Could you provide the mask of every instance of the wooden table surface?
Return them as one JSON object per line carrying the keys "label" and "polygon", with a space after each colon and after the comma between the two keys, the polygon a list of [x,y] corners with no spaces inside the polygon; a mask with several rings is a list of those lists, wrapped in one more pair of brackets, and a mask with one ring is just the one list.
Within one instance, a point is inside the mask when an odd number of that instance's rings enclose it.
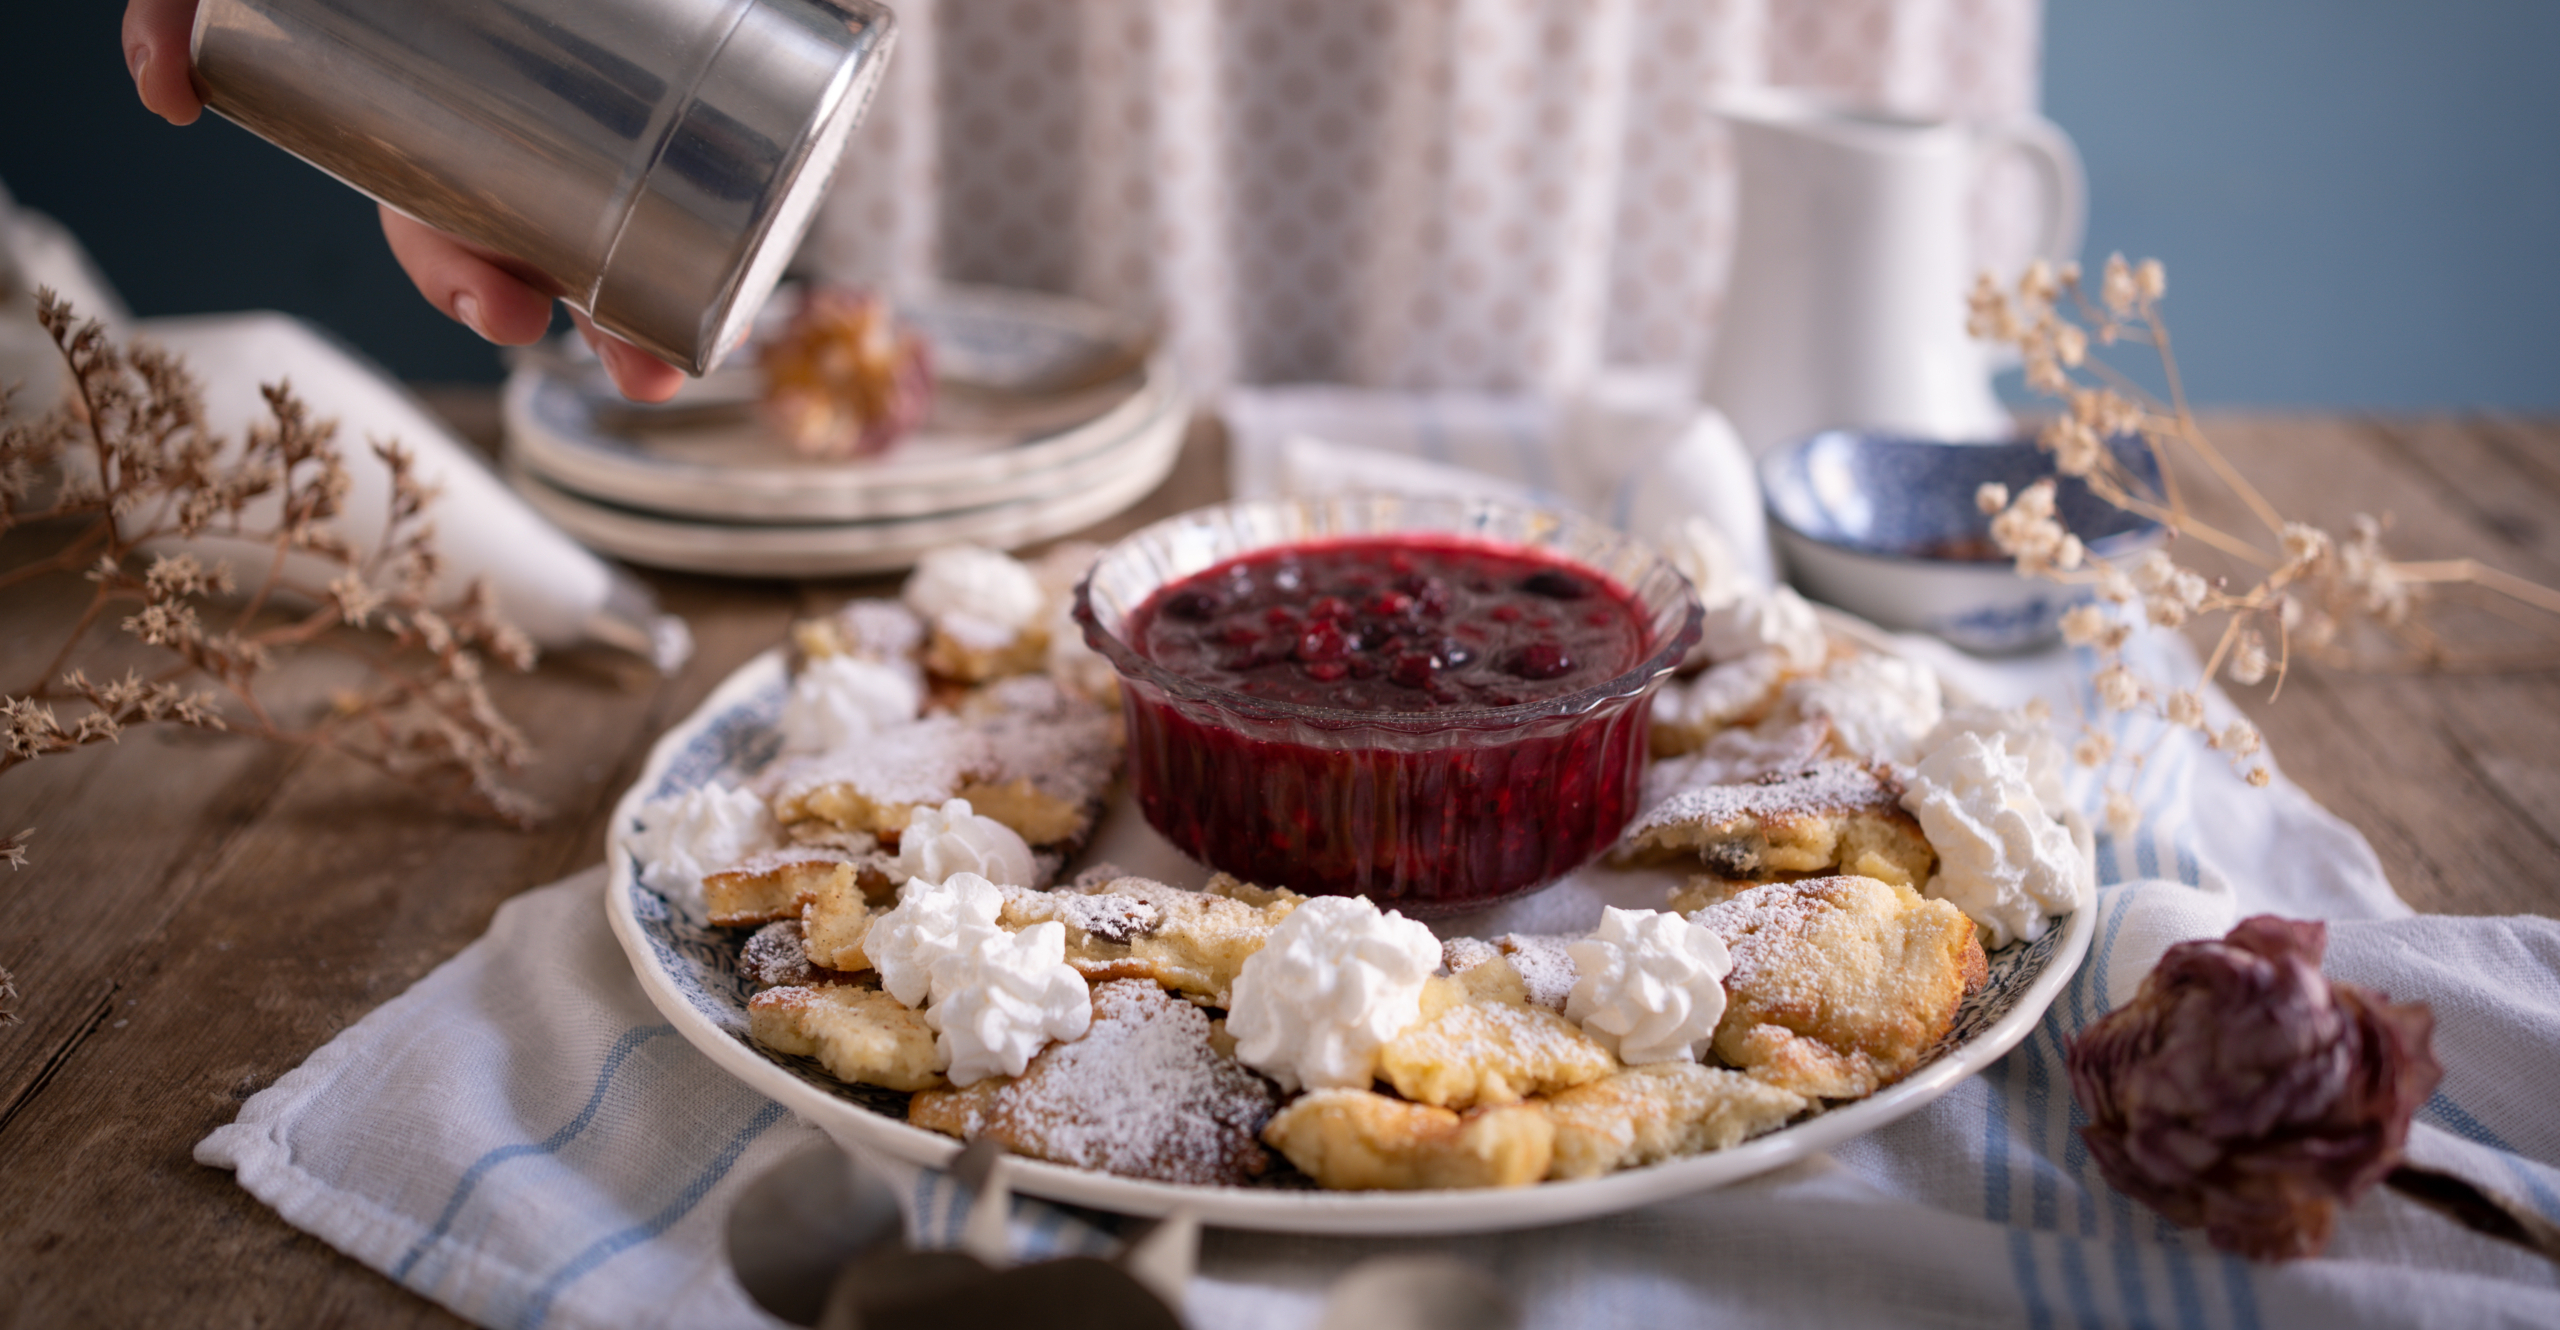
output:
{"label": "wooden table surface", "polygon": [[[503,900],[596,861],[612,801],[637,773],[651,742],[742,661],[782,638],[788,621],[890,581],[738,582],[651,573],[664,606],[690,620],[698,650],[672,679],[606,653],[565,652],[493,689],[542,754],[526,783],[558,813],[529,833],[440,813],[366,769],[328,755],[158,730],[14,770],[0,784],[0,823],[38,829],[30,867],[0,876],[0,958],[22,989],[23,1023],[0,1030],[0,1325],[460,1325],[453,1317],[288,1225],[190,1152],[245,1099],[479,935]],[[2278,702],[2246,701],[2288,774],[2370,837],[2394,885],[2419,910],[2461,913],[2560,912],[2560,673],[2453,678],[2298,670]],[[2475,556],[2560,587],[2560,423],[2463,417],[2403,421],[2293,416],[2220,418],[2213,427],[2287,514],[2338,525],[2359,508],[2393,512],[2395,550],[2407,557]],[[15,685],[85,587],[0,590],[0,681]],[[1135,511],[1089,532],[1098,540],[1224,494],[1223,443],[1213,423],[1195,428],[1174,478]],[[490,393],[432,395],[465,432],[486,441],[496,428]],[[0,567],[17,563],[45,532],[0,542]]]}

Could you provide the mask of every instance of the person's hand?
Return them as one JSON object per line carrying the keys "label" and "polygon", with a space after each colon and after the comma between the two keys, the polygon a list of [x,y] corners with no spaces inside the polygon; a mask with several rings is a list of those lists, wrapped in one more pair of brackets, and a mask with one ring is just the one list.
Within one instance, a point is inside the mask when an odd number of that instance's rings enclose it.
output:
{"label": "person's hand", "polygon": [[[526,345],[539,339],[549,327],[553,291],[547,282],[502,258],[385,207],[379,215],[391,251],[420,293],[432,304],[485,339],[501,345]],[[121,32],[127,62],[143,106],[176,125],[192,124],[204,109],[189,60],[196,0],[129,0]],[[684,372],[595,327],[583,313],[572,310],[573,319],[623,395],[637,401],[664,401],[683,383]]]}

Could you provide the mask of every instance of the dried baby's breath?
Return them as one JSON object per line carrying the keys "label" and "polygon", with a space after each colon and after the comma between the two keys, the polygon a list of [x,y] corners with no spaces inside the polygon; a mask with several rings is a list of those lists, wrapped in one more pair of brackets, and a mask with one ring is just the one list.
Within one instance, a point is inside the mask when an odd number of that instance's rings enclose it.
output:
{"label": "dried baby's breath", "polygon": [[[2171,550],[2199,543],[2254,569],[2255,583],[2236,589],[2183,564],[2164,548],[2116,562],[2092,554],[2061,520],[2049,478],[2015,491],[1987,484],[1975,495],[1995,541],[2021,573],[2090,587],[2097,599],[2068,611],[2060,624],[2065,641],[2100,654],[2094,692],[2106,711],[2150,713],[2173,727],[2202,731],[2250,785],[2269,784],[2261,734],[2242,720],[2214,729],[2201,699],[2205,683],[2218,673],[2231,685],[2279,690],[2296,652],[2342,666],[2478,667],[2480,662],[2420,623],[2423,596],[2433,586],[2463,582],[2560,616],[2560,593],[2469,560],[2410,562],[2393,560],[2382,545],[2387,519],[2356,513],[2342,535],[2280,515],[2200,429],[2186,400],[2161,309],[2166,269],[2155,259],[2130,264],[2120,254],[2107,260],[2092,300],[2077,265],[2033,264],[2006,290],[1984,273],[1970,295],[1968,326],[1975,336],[2016,347],[2028,386],[2059,401],[2060,410],[2039,429],[2038,443],[2055,457],[2055,469],[2120,509],[2156,520],[2172,534]],[[2219,625],[2201,678],[2183,687],[2144,676],[2127,660],[2126,649],[2139,629]],[[2168,465],[2174,456],[2192,460],[2234,497],[2260,530],[2228,532],[2197,516]],[[2166,373],[2166,399],[2147,393],[2091,352],[2125,343],[2149,345]],[[2137,760],[2090,726],[2074,752],[2091,767]],[[2159,485],[2137,475],[2108,442],[2137,439],[2159,465]],[[2109,826],[2127,834],[2136,816],[2130,796],[2113,788],[2106,797]]]}
{"label": "dried baby's breath", "polygon": [[[0,394],[0,534],[40,522],[65,536],[52,553],[0,570],[0,589],[46,576],[81,577],[93,587],[89,602],[42,667],[0,696],[0,769],[120,738],[136,726],[168,724],[338,750],[471,809],[521,823],[541,810],[507,782],[531,754],[521,732],[498,711],[483,686],[484,660],[527,669],[535,655],[527,639],[500,618],[485,587],[476,583],[453,604],[432,604],[439,561],[427,515],[435,493],[416,476],[413,457],[393,442],[371,444],[393,479],[384,535],[369,548],[357,548],[336,526],[352,485],[330,421],[317,421],[282,382],[262,387],[267,413],[235,443],[207,430],[201,390],[177,358],[145,341],[123,347],[48,291],[38,293],[37,316],[71,369],[73,395],[60,409],[22,420]],[[271,713],[256,684],[281,656],[321,647],[354,653],[368,664],[373,684],[309,723]],[[169,540],[203,535],[248,542],[265,553],[245,570],[165,548]],[[318,585],[305,585],[288,571],[287,554],[312,555],[333,571]],[[136,657],[119,636],[142,645],[149,663],[92,678],[103,656]],[[0,862],[24,866],[31,831],[0,839]],[[343,632],[371,625],[388,629],[388,640]]]}

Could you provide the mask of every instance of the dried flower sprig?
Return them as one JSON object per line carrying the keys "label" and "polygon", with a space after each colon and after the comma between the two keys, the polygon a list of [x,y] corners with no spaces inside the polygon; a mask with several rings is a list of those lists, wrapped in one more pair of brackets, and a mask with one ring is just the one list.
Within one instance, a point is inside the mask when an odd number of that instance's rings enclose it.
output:
{"label": "dried flower sprig", "polygon": [[[2008,291],[1984,273],[1969,296],[1969,331],[2019,350],[2027,386],[2062,403],[2037,436],[2061,476],[2076,478],[2107,503],[2161,523],[2175,540],[2193,540],[2254,569],[2258,580],[2242,589],[2183,565],[2168,550],[2154,548],[2120,563],[2096,556],[2059,520],[2051,478],[2017,491],[1988,484],[1976,495],[1995,542],[2022,574],[2091,586],[2096,598],[2065,613],[2061,625],[2065,641],[2097,651],[2096,696],[2110,712],[2149,712],[2173,727],[2196,731],[2254,786],[2269,783],[2261,733],[2245,719],[2214,720],[2203,705],[2203,682],[2219,674],[2233,684],[2278,692],[2296,653],[2345,666],[2475,667],[2480,664],[2424,625],[2420,598],[2431,586],[2466,582],[2551,615],[2560,615],[2560,593],[2470,560],[2396,561],[2383,549],[2384,520],[2357,513],[2343,536],[2281,515],[2200,428],[2188,403],[2160,308],[2166,293],[2165,267],[2155,258],[2132,264],[2118,254],[2107,261],[2092,300],[2076,264],[2033,263]],[[2124,647],[2145,626],[2175,629],[2220,618],[2222,625],[2197,682],[2180,688],[2145,676],[2128,661]],[[2190,457],[2233,496],[2262,532],[2229,532],[2200,517],[2181,492],[2172,457]],[[2093,348],[2129,343],[2152,347],[2166,377],[2165,401],[2094,356]],[[2079,762],[2101,768],[2121,758],[2107,734],[2090,725],[2074,750]],[[2136,474],[2108,440],[2138,439],[2158,464],[2158,485]],[[2109,789],[2105,810],[2112,830],[2127,835],[2139,816],[2123,790]],[[2361,645],[2378,636],[2397,646],[2383,655]]]}
{"label": "dried flower sprig", "polygon": [[[54,552],[0,571],[0,590],[47,575],[81,575],[94,587],[86,607],[34,677],[0,697],[0,770],[98,743],[112,743],[137,725],[171,724],[341,752],[475,810],[520,824],[540,816],[540,806],[507,782],[531,755],[523,734],[496,709],[484,686],[487,661],[527,670],[535,655],[530,641],[500,618],[485,587],[476,583],[452,603],[435,603],[439,562],[428,512],[436,495],[397,442],[370,445],[391,477],[388,520],[371,548],[357,548],[334,525],[352,485],[330,421],[317,421],[283,383],[263,388],[268,415],[234,443],[207,430],[201,390],[177,358],[145,342],[120,347],[97,321],[78,322],[67,303],[39,291],[37,316],[71,370],[71,399],[59,410],[18,422],[0,405],[0,533],[41,522],[70,531]],[[374,681],[304,724],[278,717],[260,696],[257,681],[282,655],[307,648],[348,652],[368,664]],[[223,537],[264,553],[248,576],[167,545],[197,535]],[[115,648],[97,630],[108,623],[150,650],[150,665],[96,678],[86,666]],[[0,841],[0,862],[24,865],[30,831]],[[339,631],[370,626],[388,638]]]}

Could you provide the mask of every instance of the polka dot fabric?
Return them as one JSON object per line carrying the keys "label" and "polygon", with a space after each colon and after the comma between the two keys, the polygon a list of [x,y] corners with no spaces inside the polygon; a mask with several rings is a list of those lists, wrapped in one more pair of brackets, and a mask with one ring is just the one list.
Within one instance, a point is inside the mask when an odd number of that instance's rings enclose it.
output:
{"label": "polka dot fabric", "polygon": [[[2038,0],[900,0],[900,51],[818,222],[805,260],[821,277],[908,292],[939,279],[1074,292],[1154,322],[1199,383],[1329,381],[1414,390],[1550,390],[1583,382],[1602,364],[1695,370],[1711,348],[1735,216],[1730,151],[1708,108],[1719,89],[1765,83],[1821,89],[1903,112],[1990,118],[2034,109],[2040,25]],[[2008,268],[2028,253],[2034,193],[2023,169],[1993,168],[1980,183],[1973,220],[1978,258]]]}

